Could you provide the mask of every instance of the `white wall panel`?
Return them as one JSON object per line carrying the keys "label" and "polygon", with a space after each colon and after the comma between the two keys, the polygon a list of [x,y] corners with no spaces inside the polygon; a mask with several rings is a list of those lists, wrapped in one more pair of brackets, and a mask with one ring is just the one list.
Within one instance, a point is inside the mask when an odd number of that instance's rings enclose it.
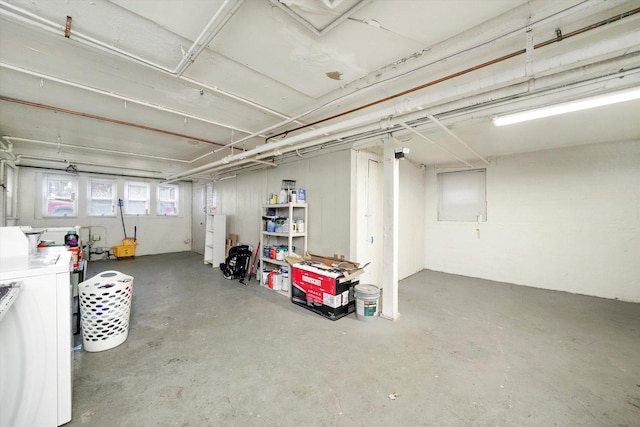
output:
{"label": "white wall panel", "polygon": [[437,183],[435,170],[430,167],[427,174],[426,267],[434,270],[574,293],[640,302],[640,184],[640,141],[582,146],[495,158],[487,169],[487,223],[437,222]]}
{"label": "white wall panel", "polygon": [[399,242],[398,246],[399,258],[399,279],[405,278],[423,269],[424,265],[425,243],[424,237],[426,224],[425,215],[425,179],[426,169],[407,161],[400,161],[399,182],[400,189],[399,202]]}
{"label": "white wall panel", "polygon": [[266,202],[268,193],[279,193],[283,179],[295,180],[297,188],[305,188],[309,205],[308,244],[308,252],[325,255],[341,254],[349,258],[350,216],[350,152],[346,150],[327,154],[280,165],[276,168],[240,175],[234,178],[216,182],[215,187],[217,192],[218,212],[229,215],[228,232],[238,234],[240,241],[256,247],[259,241],[260,213],[260,205]]}
{"label": "white wall panel", "polygon": [[[399,199],[398,278],[403,279],[423,269],[425,257],[425,201],[425,169],[407,160],[401,160],[399,164]],[[382,158],[375,154],[364,151],[354,152],[357,184],[354,197],[356,202],[355,227],[352,243],[362,255],[357,257],[356,261],[363,263],[374,260],[374,255],[367,255],[371,251],[377,251],[380,260],[382,256],[382,219],[368,223],[368,219],[374,217],[376,212],[382,217],[382,165],[373,169],[371,162],[382,162]],[[380,286],[382,279],[382,265],[380,261],[377,266],[368,266],[362,280],[367,283],[372,283]],[[367,248],[372,235],[375,241],[372,248]],[[371,213],[367,208],[370,200],[379,205],[370,207]],[[378,230],[368,229],[378,222]],[[379,177],[367,176],[373,173],[378,173]],[[379,188],[369,188],[369,185],[376,186]],[[367,195],[368,190],[375,194]]]}

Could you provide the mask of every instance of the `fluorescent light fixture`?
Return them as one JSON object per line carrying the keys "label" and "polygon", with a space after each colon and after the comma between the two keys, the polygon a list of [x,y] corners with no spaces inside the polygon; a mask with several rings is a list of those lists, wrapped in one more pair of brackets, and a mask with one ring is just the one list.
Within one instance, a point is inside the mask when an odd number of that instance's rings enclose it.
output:
{"label": "fluorescent light fixture", "polygon": [[540,118],[598,107],[631,100],[640,99],[640,88],[634,88],[634,89],[607,94],[564,103],[535,109],[501,116],[494,117],[493,122],[495,126],[502,126]]}

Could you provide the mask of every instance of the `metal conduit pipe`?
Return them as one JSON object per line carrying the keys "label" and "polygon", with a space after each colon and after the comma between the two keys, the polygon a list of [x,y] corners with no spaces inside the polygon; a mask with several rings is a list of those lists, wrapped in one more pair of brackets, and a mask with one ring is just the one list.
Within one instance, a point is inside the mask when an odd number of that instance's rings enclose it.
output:
{"label": "metal conduit pipe", "polygon": [[[235,13],[245,0],[225,0],[185,54],[179,64],[173,69],[161,65],[153,62],[134,54],[100,41],[92,37],[77,31],[73,31],[74,38],[97,47],[136,61],[161,71],[177,76],[179,71],[183,71],[190,65],[206,46],[215,37],[228,21],[231,15]],[[44,18],[28,11],[8,3],[5,1],[0,1],[0,5],[13,12],[4,11],[0,10],[0,14],[6,15],[30,25],[37,23],[40,28],[55,32],[58,34],[64,34],[65,30],[65,26]],[[219,13],[232,2],[235,3],[222,21],[219,28],[212,32],[205,42],[201,44],[201,40],[219,18]]]}
{"label": "metal conduit pipe", "polygon": [[190,119],[222,127],[240,132],[250,134],[250,131],[245,130],[211,120],[205,118],[182,112],[159,105],[121,95],[111,92],[103,90],[80,84],[23,68],[0,62],[0,67],[8,69],[43,79],[51,81],[94,93],[151,108],[161,111],[166,112]]}
{"label": "metal conduit pipe", "polygon": [[[354,130],[353,126],[346,126],[350,129],[340,133],[331,135],[326,135],[321,138],[312,140],[305,142],[295,143],[293,138],[276,142],[272,142],[255,148],[244,153],[238,154],[234,156],[228,156],[223,159],[180,173],[169,176],[163,183],[168,183],[176,181],[185,177],[192,176],[204,172],[213,172],[230,168],[244,165],[252,162],[256,159],[260,160],[283,154],[293,151],[306,148],[345,137],[353,136]],[[392,120],[386,121],[384,125],[380,120],[376,121],[375,118],[368,122],[374,121],[375,123],[357,128],[355,132],[378,131],[382,131],[383,134],[388,133],[390,128],[394,126]],[[409,121],[424,117],[424,112],[420,111],[415,111],[403,117],[403,119]],[[326,128],[315,131],[313,133],[322,135]],[[301,141],[307,134],[297,136]],[[398,123],[403,121],[397,118]],[[392,106],[389,110],[393,110]]]}
{"label": "metal conduit pipe", "polygon": [[[74,36],[78,37],[81,41],[98,46],[102,49],[117,53],[127,58],[135,60],[152,67],[171,74],[175,75],[180,65],[173,71],[167,68],[151,62],[145,59],[108,45],[86,36],[78,32],[74,32]],[[256,136],[263,137],[263,133],[293,122],[298,122],[298,119],[310,113],[326,107],[355,94],[355,92],[332,101],[317,108],[311,110],[273,126],[259,132],[253,133],[246,137],[228,144],[225,146],[232,146],[245,141]],[[39,22],[39,26],[42,28],[55,31],[63,31],[64,27],[56,23],[40,17],[34,14],[0,0],[0,5],[13,10]],[[251,106],[281,117],[287,117],[281,114],[255,103],[233,95],[214,87],[207,86],[208,89],[241,102],[247,103]],[[554,16],[559,16],[570,10],[574,10],[587,2],[582,2],[550,16],[537,21],[536,23],[540,23]],[[216,19],[212,19],[190,49],[191,51],[199,40]],[[224,25],[228,19],[239,7],[243,0],[235,4],[232,10],[225,18]],[[26,23],[31,24],[33,23],[20,16],[14,15],[14,18],[18,19]],[[193,79],[184,78],[184,80],[194,84],[201,84]],[[499,38],[505,37],[517,33],[514,31]],[[0,13],[7,14],[5,11],[0,10]],[[384,85],[385,81],[377,83]],[[218,11],[225,7],[226,3]],[[249,132],[238,130],[244,132]]]}
{"label": "metal conduit pipe", "polygon": [[[560,11],[540,19],[524,27],[518,28],[507,33],[482,42],[474,46],[453,53],[430,63],[409,71],[400,75],[374,83],[332,100],[299,114],[292,118],[262,130],[239,140],[227,144],[226,147],[232,146],[243,142],[251,138],[280,127],[284,126],[310,114],[316,112],[369,90],[378,89],[383,85],[390,83],[402,77],[405,77],[428,67],[451,59],[496,41],[514,36],[527,29],[543,23],[553,18],[560,18],[564,16],[581,10],[588,7],[592,6],[591,0],[585,0],[577,4],[566,8]],[[370,75],[377,74],[389,68],[396,68],[399,63],[394,63],[378,69]],[[369,76],[366,76],[358,81],[366,80]],[[355,83],[355,81],[346,85],[346,87]],[[224,148],[220,148],[215,151],[220,151]],[[422,51],[432,50],[430,48]],[[309,127],[314,126],[309,123]],[[526,5],[522,7],[530,7]]]}
{"label": "metal conduit pipe", "polygon": [[447,127],[440,121],[430,114],[425,114],[431,121],[437,125],[461,144],[469,151],[475,155],[478,158],[488,165],[490,162],[474,150],[460,138],[456,135]]}
{"label": "metal conduit pipe", "polygon": [[214,145],[223,146],[223,144],[201,138],[178,133],[148,126],[106,117],[62,108],[18,99],[0,96],[0,101],[6,101],[49,110],[98,120],[132,127],[156,132],[169,135],[193,140],[203,142]]}
{"label": "metal conduit pipe", "polygon": [[140,157],[158,160],[177,162],[191,164],[203,158],[213,154],[213,150],[192,160],[185,160],[145,154],[128,152],[118,150],[114,150],[96,147],[90,147],[64,143],[38,140],[25,138],[7,136],[3,136],[4,139],[10,141],[15,141],[31,143],[44,145],[65,147],[77,150],[93,151],[111,154],[136,157]]}
{"label": "metal conduit pipe", "polygon": [[71,162],[65,159],[58,159],[40,156],[31,155],[25,154],[18,154],[15,162],[18,166],[22,159],[28,159],[40,161],[45,162],[60,163],[75,164],[80,164],[88,166],[101,167],[112,169],[122,169],[132,171],[142,171],[152,173],[159,175],[160,176],[155,178],[159,178],[164,177],[164,173],[160,171],[146,169],[121,167],[121,165],[108,165],[94,162],[80,161],[73,161]]}
{"label": "metal conduit pipe", "polygon": [[[183,56],[182,60],[176,67],[173,72],[177,77],[181,77],[186,70],[197,58],[200,54],[225,26],[233,14],[235,14],[245,0],[226,0],[218,9],[188,50]],[[232,2],[234,3],[230,11],[225,14],[221,21],[211,33],[210,31],[211,27],[219,20],[220,15],[225,8]],[[204,39],[207,32],[209,35]]]}
{"label": "metal conduit pipe", "polygon": [[[371,114],[354,119],[318,129],[283,140],[265,144],[249,151],[232,156],[228,156],[221,160],[186,171],[169,176],[167,182],[172,182],[201,172],[217,170],[221,166],[227,167],[232,161],[235,166],[239,166],[249,162],[253,156],[259,159],[273,156],[273,151],[278,150],[282,153],[304,148],[337,139],[336,135],[313,139],[324,134],[349,129],[341,135],[348,136],[358,132],[380,129],[380,124],[376,123],[354,129],[356,125],[363,125],[395,115],[400,109],[392,106]],[[408,122],[414,119],[425,117],[425,111],[415,111],[413,104],[420,104],[420,99],[409,105],[403,102],[402,107],[407,109],[406,113],[398,117],[394,117],[388,121],[389,127],[394,126],[402,122]],[[522,84],[523,92],[527,86]]]}
{"label": "metal conduit pipe", "polygon": [[[175,76],[177,75],[173,70],[131,53],[105,43],[76,31],[73,32],[74,39],[83,44],[93,47],[111,54],[116,54],[126,59],[134,61],[156,70]],[[57,34],[64,33],[65,27],[27,11],[19,8],[4,1],[0,1],[0,5],[15,12],[11,12],[0,9],[0,15],[4,15],[23,23],[32,26]],[[261,105],[225,91],[216,87],[204,86],[199,82],[179,75],[179,78],[193,84],[204,87],[221,95],[261,110],[267,113],[281,118],[286,116],[278,112]]]}
{"label": "metal conduit pipe", "polygon": [[[375,135],[364,138],[370,139],[383,134],[396,131],[403,124],[416,120],[424,120],[427,116],[425,112],[420,110],[410,112],[399,117],[393,117],[390,113],[394,113],[401,109],[395,105],[387,108],[377,122],[355,128],[351,127],[339,133],[315,139],[305,142],[295,143],[303,137],[311,137],[328,131],[326,127],[314,131],[312,136],[308,136],[308,133],[277,142],[272,142],[260,147],[260,154],[252,150],[243,154],[247,156],[253,156],[257,159],[263,159],[273,157],[277,151],[279,155],[341,139],[368,132],[381,131]],[[490,102],[486,100],[487,94],[483,93],[467,99],[465,105],[469,104],[474,105],[480,102],[494,106],[520,98],[534,96],[527,92],[528,82],[521,82],[515,88],[512,86],[504,87],[498,92],[493,90]],[[252,161],[248,159],[240,159],[240,155],[231,166],[232,159],[229,155],[223,162],[219,161],[168,177],[172,182],[181,178],[206,171],[211,172],[241,166]],[[623,76],[627,76],[625,80],[639,73],[632,70],[626,72],[618,70],[614,73],[608,74],[604,77],[597,77],[582,81],[576,80],[572,85],[580,87],[590,83],[599,83],[605,81],[619,82]],[[535,96],[554,93],[560,90],[566,91],[572,88],[564,84],[559,86],[551,84],[556,83],[557,76],[551,75],[536,79],[536,85],[541,88],[547,85],[547,89],[538,91]],[[463,108],[458,101],[449,104],[447,109],[441,108],[441,113]],[[584,67],[559,73],[566,75],[570,72],[579,75],[585,71]],[[414,110],[414,104],[420,104],[419,98],[413,104],[401,103],[402,108]],[[615,65],[615,60],[602,61],[606,64]]]}
{"label": "metal conduit pipe", "polygon": [[[126,58],[132,59],[156,69],[175,75],[177,70],[180,65],[175,70],[171,70],[140,57],[106,44],[77,32],[74,32],[74,36],[79,38],[82,42],[97,46],[102,49],[118,54]],[[49,31],[64,31],[64,27],[54,22],[45,19],[39,16],[12,5],[4,1],[0,1],[0,5],[26,16],[34,21],[38,21],[38,26]],[[240,140],[227,144],[227,146],[232,146],[245,141],[256,136],[262,136],[263,133],[293,122],[297,122],[299,118],[351,96],[360,91],[355,92],[334,100],[319,107],[308,111],[295,117],[261,131],[254,133]],[[228,93],[217,88],[208,86],[207,88],[220,94],[245,103],[249,103],[252,107],[261,109],[266,112],[282,117],[286,116],[252,102]],[[568,12],[582,8],[588,2],[584,1],[579,4],[572,6],[550,16],[543,18],[532,24],[541,23],[553,17],[561,16]],[[18,15],[10,14],[16,19],[29,24],[34,23]],[[495,40],[515,34],[517,30],[494,39]],[[200,84],[197,81],[185,78],[186,81],[195,84]],[[241,4],[236,4],[230,14],[234,13]],[[0,14],[9,14],[0,9]],[[201,35],[206,32],[207,28],[206,26]],[[383,84],[388,81],[384,81],[377,84]],[[213,20],[209,22],[209,27]],[[192,46],[197,44],[197,40]]]}
{"label": "metal conduit pipe", "polygon": [[[484,68],[524,54],[526,53],[526,47],[482,63],[445,76],[428,82],[423,84],[371,102],[360,106],[313,122],[290,130],[285,131],[267,138],[267,140],[272,139],[328,121],[359,111],[429,87]],[[534,45],[532,49],[538,49],[549,45],[603,26],[616,22],[640,12],[640,8],[636,8],[628,12],[617,15],[571,32],[561,37],[557,37]]]}
{"label": "metal conduit pipe", "polygon": [[469,167],[473,167],[470,163],[460,157],[440,144],[439,144],[406,124],[407,123],[401,122],[400,126],[414,134],[420,138],[425,140],[438,147]]}

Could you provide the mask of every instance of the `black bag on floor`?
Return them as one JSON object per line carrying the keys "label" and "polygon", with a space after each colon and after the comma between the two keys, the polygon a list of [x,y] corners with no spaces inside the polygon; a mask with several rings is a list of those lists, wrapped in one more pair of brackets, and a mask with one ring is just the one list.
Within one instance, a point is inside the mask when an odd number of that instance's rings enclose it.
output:
{"label": "black bag on floor", "polygon": [[238,245],[230,248],[229,253],[224,263],[220,263],[220,268],[225,278],[230,280],[235,279],[240,279],[240,283],[245,284],[244,279],[249,269],[249,265],[251,260],[252,252],[251,248],[247,245]]}

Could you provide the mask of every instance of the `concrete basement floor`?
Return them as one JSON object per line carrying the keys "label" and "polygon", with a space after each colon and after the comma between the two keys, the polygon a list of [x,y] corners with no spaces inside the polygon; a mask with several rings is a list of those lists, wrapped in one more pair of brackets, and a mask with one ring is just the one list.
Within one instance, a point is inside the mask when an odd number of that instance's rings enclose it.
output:
{"label": "concrete basement floor", "polygon": [[112,269],[134,276],[134,291],[129,338],[121,346],[102,352],[75,351],[73,406],[73,420],[67,426],[525,426],[640,426],[640,305],[427,271],[416,274],[400,282],[399,300],[400,318],[395,322],[379,319],[373,322],[358,321],[353,314],[334,322],[297,306],[284,297],[258,285],[254,278],[247,286],[222,278],[220,271],[203,264],[201,255],[187,252],[90,263],[87,277]]}

